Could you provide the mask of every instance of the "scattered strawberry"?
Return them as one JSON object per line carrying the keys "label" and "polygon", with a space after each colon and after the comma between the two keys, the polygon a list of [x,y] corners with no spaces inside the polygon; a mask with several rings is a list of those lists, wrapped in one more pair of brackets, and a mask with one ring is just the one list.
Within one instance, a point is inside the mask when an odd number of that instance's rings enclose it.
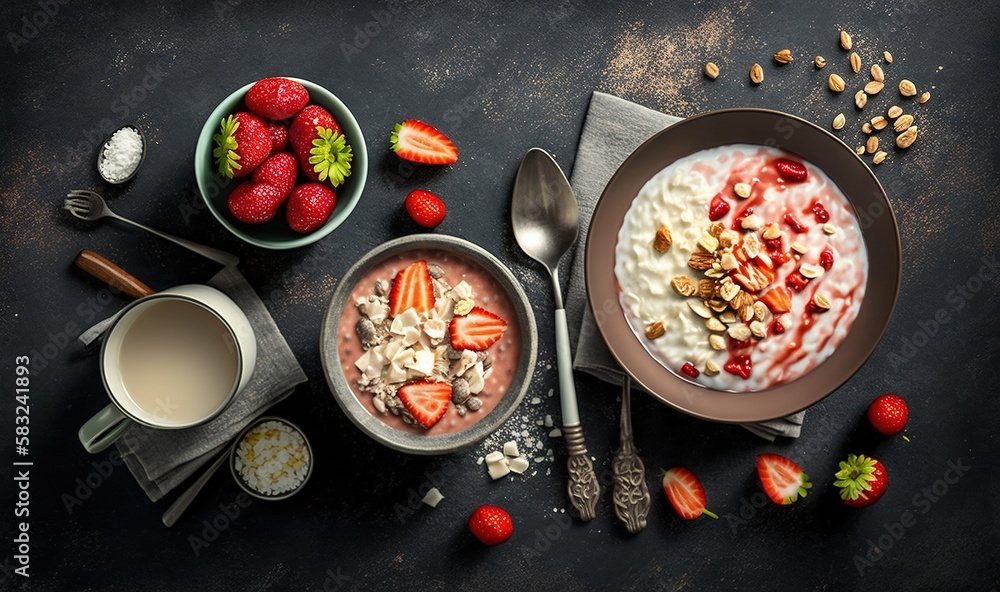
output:
{"label": "scattered strawberry", "polygon": [[795,232],[800,233],[806,232],[807,228],[802,223],[798,221],[792,213],[787,212],[783,215],[783,219]]}
{"label": "scattered strawberry", "polygon": [[784,158],[780,158],[775,161],[774,166],[780,174],[783,180],[787,183],[793,183],[802,182],[807,180],[808,172],[805,166],[800,162],[793,160]]}
{"label": "scattered strawberry", "polygon": [[809,281],[806,277],[801,274],[801,273],[797,270],[790,273],[786,278],[786,285],[792,290],[796,292],[800,292],[805,288]]}
{"label": "scattered strawberry", "polygon": [[271,154],[272,140],[266,123],[259,117],[249,112],[242,111],[221,120],[220,131],[211,137],[217,146],[213,149],[213,157],[220,173],[228,178],[240,178],[248,175]]}
{"label": "scattered strawberry", "polygon": [[288,144],[288,128],[283,124],[276,122],[272,122],[268,124],[268,129],[272,142],[271,153],[273,154],[284,150]]}
{"label": "scattered strawberry", "polygon": [[285,78],[274,77],[263,79],[254,84],[246,93],[245,100],[248,109],[257,115],[266,119],[281,120],[293,117],[307,105],[310,97],[307,89],[302,84]]}
{"label": "scattered strawberry", "polygon": [[226,203],[230,211],[239,221],[251,224],[261,224],[272,219],[283,202],[287,194],[282,192],[280,188],[268,183],[259,183],[252,181],[246,181],[238,185],[230,194]]}
{"label": "scattered strawberry", "polygon": [[472,534],[484,544],[490,546],[498,545],[510,539],[514,531],[514,527],[510,516],[504,509],[490,505],[482,505],[475,510],[469,519],[468,527]]}
{"label": "scattered strawberry", "polygon": [[828,222],[830,217],[829,214],[825,208],[822,203],[817,201],[812,205],[811,209],[817,222],[822,224]]}
{"label": "scattered strawberry", "polygon": [[780,286],[776,286],[758,298],[771,310],[774,315],[786,313],[791,311],[791,292],[788,288]]}
{"label": "scattered strawberry", "polygon": [[812,313],[821,314],[827,312],[829,309],[829,304],[825,307],[820,305],[817,300],[817,296],[815,294],[809,301],[806,306],[806,311]]}
{"label": "scattered strawberry", "polygon": [[867,413],[868,419],[876,430],[885,435],[893,435],[902,431],[908,421],[908,408],[904,399],[894,393],[886,393],[876,398],[869,407]]}
{"label": "scattered strawberry", "polygon": [[785,457],[771,453],[763,453],[758,456],[757,467],[760,480],[766,493],[774,503],[785,505],[790,504],[807,495],[807,491],[812,485],[809,481],[808,477],[797,464]]}
{"label": "scattered strawberry", "polygon": [[457,350],[469,349],[475,351],[482,351],[487,349],[501,338],[508,324],[500,317],[476,305],[467,315],[453,317],[449,327],[452,347]]}
{"label": "scattered strawberry", "polygon": [[700,375],[700,371],[690,362],[685,362],[681,368],[682,372],[692,378],[696,378]]}
{"label": "scattered strawberry", "polygon": [[405,207],[411,218],[418,224],[426,228],[434,228],[442,222],[446,214],[446,207],[442,200],[436,195],[420,188],[409,193],[405,201]]}
{"label": "scattered strawberry", "polygon": [[252,179],[254,183],[268,183],[278,188],[283,198],[288,196],[294,187],[298,170],[295,158],[287,152],[280,152],[272,155],[253,172]]}
{"label": "scattered strawberry", "polygon": [[754,211],[752,207],[745,207],[739,214],[735,216],[732,224],[731,229],[739,232],[743,232],[742,224],[744,219],[754,214]]}
{"label": "scattered strawberry", "polygon": [[309,105],[300,111],[295,117],[288,131],[290,143],[304,173],[311,179],[319,181],[328,181],[335,187],[340,186],[351,173],[351,162],[353,158],[352,147],[347,143],[339,125],[327,110],[317,105]]}
{"label": "scattered strawberry", "polygon": [[662,484],[664,490],[675,510],[682,518],[693,520],[704,514],[715,519],[719,519],[716,514],[706,509],[706,494],[700,482],[692,472],[683,467],[674,467],[664,473]]}
{"label": "scattered strawberry", "polygon": [[778,319],[774,319],[770,326],[770,331],[776,334],[780,334],[784,333],[785,329],[784,325],[782,325]]}
{"label": "scattered strawberry", "polygon": [[840,470],[835,474],[836,480],[834,485],[840,489],[840,497],[848,505],[854,507],[864,507],[873,504],[884,494],[887,487],[888,477],[886,470],[880,461],[868,456],[850,454],[846,460],[839,463]]}
{"label": "scattered strawberry", "polygon": [[833,252],[831,248],[827,247],[821,253],[819,259],[819,263],[825,270],[829,271],[833,264],[834,260],[834,256]]}
{"label": "scattered strawberry", "polygon": [[728,201],[724,199],[723,194],[720,192],[713,197],[709,207],[709,219],[712,221],[717,221],[729,213],[731,207]]}
{"label": "scattered strawberry", "polygon": [[747,292],[756,293],[764,289],[774,281],[776,275],[773,269],[759,258],[748,260],[744,254],[742,249],[735,251],[735,253],[738,263],[737,267],[730,271],[730,276],[734,281],[742,286]]}
{"label": "scattered strawberry", "polygon": [[457,161],[458,157],[457,149],[451,140],[439,130],[419,120],[410,119],[396,124],[393,132],[390,137],[391,148],[400,158],[424,164],[451,164]]}
{"label": "scattered strawberry", "polygon": [[433,285],[426,261],[418,260],[396,274],[389,295],[390,314],[395,317],[412,307],[417,313],[424,314],[434,308],[435,302]]}
{"label": "scattered strawberry", "polygon": [[723,369],[731,374],[737,375],[747,380],[751,375],[752,371],[752,361],[750,355],[735,355],[723,365]]}
{"label": "scattered strawberry", "polygon": [[400,400],[417,422],[425,428],[429,428],[436,424],[445,414],[451,401],[452,386],[446,382],[423,379],[405,384],[397,390],[397,394]]}
{"label": "scattered strawberry", "polygon": [[306,183],[296,187],[289,196],[286,216],[289,226],[295,231],[301,233],[309,233],[324,224],[330,216],[336,204],[337,198],[336,192],[328,186],[318,183]]}

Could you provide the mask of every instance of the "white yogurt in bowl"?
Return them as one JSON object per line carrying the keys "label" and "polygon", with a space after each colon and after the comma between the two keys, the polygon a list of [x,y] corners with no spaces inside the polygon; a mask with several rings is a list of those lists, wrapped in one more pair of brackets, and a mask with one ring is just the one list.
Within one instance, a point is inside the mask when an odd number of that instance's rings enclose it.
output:
{"label": "white yogurt in bowl", "polygon": [[868,254],[850,203],[836,185],[817,167],[791,154],[763,146],[736,144],[701,151],[674,162],[650,179],[635,198],[619,231],[615,254],[615,273],[619,288],[619,298],[630,327],[650,354],[669,370],[713,389],[737,392],[760,391],[800,377],[828,358],[845,338],[860,309],[868,273]]}

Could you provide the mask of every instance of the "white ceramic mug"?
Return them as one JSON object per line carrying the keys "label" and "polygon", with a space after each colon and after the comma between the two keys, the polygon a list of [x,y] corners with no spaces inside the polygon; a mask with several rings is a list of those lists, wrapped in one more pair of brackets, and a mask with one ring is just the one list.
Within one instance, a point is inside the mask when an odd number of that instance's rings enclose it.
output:
{"label": "white ceramic mug", "polygon": [[89,452],[96,453],[110,446],[134,422],[157,429],[181,429],[203,424],[221,413],[250,380],[256,361],[256,339],[246,315],[228,296],[210,286],[192,284],[174,287],[138,300],[123,309],[106,335],[101,350],[101,376],[112,403],[85,423],[79,431],[79,440]]}

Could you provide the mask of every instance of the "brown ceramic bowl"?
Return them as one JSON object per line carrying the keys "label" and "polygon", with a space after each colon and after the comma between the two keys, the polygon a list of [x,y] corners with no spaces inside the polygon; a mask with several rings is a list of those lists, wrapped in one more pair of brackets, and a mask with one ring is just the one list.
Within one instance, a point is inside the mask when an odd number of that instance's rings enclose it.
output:
{"label": "brown ceramic bowl", "polygon": [[[901,251],[895,218],[883,188],[866,164],[844,142],[808,121],[781,112],[758,109],[727,109],[686,119],[654,135],[633,152],[611,178],[596,206],[589,228],[585,254],[586,284],[590,304],[598,327],[616,361],[647,391],[667,405],[694,416],[715,421],[740,423],[762,421],[783,417],[809,407],[836,390],[862,366],[877,345],[887,325],[897,297],[901,274]],[[618,298],[618,285],[614,274],[616,237],[632,202],[647,181],[674,161],[705,149],[738,143],[772,146],[798,155],[822,169],[839,187],[854,207],[867,249],[869,269],[865,296],[860,311],[845,339],[831,356],[802,377],[762,391],[740,393],[710,389],[688,381],[669,371],[648,353],[628,324]]]}

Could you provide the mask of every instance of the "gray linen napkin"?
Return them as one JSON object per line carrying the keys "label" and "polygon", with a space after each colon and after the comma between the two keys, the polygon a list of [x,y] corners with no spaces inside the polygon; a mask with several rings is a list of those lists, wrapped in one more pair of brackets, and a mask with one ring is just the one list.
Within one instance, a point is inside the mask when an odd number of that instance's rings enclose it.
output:
{"label": "gray linen napkin", "polygon": [[[157,430],[135,424],[127,430],[116,443],[121,456],[138,483],[153,502],[159,500],[219,453],[243,428],[273,405],[290,395],[296,386],[307,381],[306,376],[263,303],[243,276],[233,267],[226,267],[206,283],[229,295],[247,316],[257,339],[257,356],[254,372],[249,382],[220,415],[204,425],[182,430]],[[85,348],[101,335],[109,324],[106,319],[78,337]]]}
{"label": "gray linen napkin", "polygon": [[[601,337],[587,302],[584,274],[584,248],[587,231],[596,203],[613,174],[625,159],[643,142],[657,132],[681,120],[604,93],[594,92],[584,124],[571,177],[571,184],[579,203],[581,220],[581,234],[572,267],[566,302],[566,307],[571,341],[575,350],[574,367],[607,382],[621,384],[622,372]],[[772,441],[778,436],[799,437],[805,412],[800,412],[785,418],[742,426],[756,435]]]}

